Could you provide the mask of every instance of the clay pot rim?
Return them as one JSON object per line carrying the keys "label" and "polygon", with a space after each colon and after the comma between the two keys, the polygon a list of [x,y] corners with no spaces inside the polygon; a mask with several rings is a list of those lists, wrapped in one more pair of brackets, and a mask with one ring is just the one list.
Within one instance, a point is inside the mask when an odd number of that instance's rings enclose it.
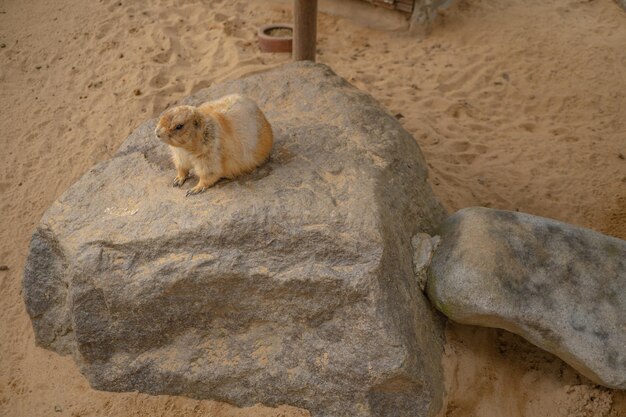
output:
{"label": "clay pot rim", "polygon": [[269,30],[274,29],[289,29],[293,32],[293,25],[288,23],[274,23],[270,24],[266,24],[260,27],[258,31],[258,37],[273,40],[285,40],[292,39],[294,35],[290,36],[281,37],[277,36],[272,36],[268,34]]}
{"label": "clay pot rim", "polygon": [[274,23],[264,25],[259,28],[257,35],[259,46],[262,52],[287,53],[292,51],[293,36],[271,36],[267,32],[273,29],[290,29],[293,35],[293,25],[286,23]]}

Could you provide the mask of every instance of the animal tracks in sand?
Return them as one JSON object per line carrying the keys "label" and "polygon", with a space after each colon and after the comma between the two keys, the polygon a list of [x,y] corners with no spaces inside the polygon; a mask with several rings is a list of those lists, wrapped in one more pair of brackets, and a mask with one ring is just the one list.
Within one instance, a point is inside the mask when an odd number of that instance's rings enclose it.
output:
{"label": "animal tracks in sand", "polygon": [[[546,2],[542,0],[457,0],[425,40],[371,30],[320,12],[318,23],[318,61],[329,64],[336,72],[386,105],[392,115],[402,114],[398,121],[416,138],[429,165],[429,181],[449,210],[474,205],[524,211],[589,227],[626,238],[626,119],[622,116],[626,107],[626,26],[622,9],[612,0]],[[0,123],[5,134],[0,160],[2,228],[5,242],[0,248],[0,263],[10,264],[10,272],[0,272],[4,339],[1,349],[0,415],[53,415],[56,400],[75,404],[58,415],[172,415],[259,416],[298,415],[296,411],[240,410],[217,403],[91,391],[65,358],[43,356],[34,344],[20,293],[19,265],[23,260],[32,228],[48,206],[95,163],[107,159],[133,129],[188,94],[219,81],[240,77],[290,60],[289,54],[261,54],[255,44],[256,28],[266,22],[290,21],[289,2],[173,0],[106,0],[102,2],[32,0],[28,2],[6,2],[0,9],[0,44],[0,95],[6,104]],[[473,414],[536,417],[546,415],[589,416],[583,412],[569,412],[566,384],[556,371],[533,372],[517,369],[506,360],[493,365],[498,355],[467,336],[457,347],[466,346],[469,352],[456,369],[463,371],[481,364],[475,375],[464,376],[449,396],[452,405],[473,404],[472,410],[450,410],[446,417],[459,417]],[[62,387],[34,388],[52,374],[68,380]],[[555,397],[563,402],[564,413],[554,407]],[[474,386],[485,387],[480,399],[475,394]],[[599,398],[587,384],[580,389]],[[114,397],[110,414],[105,404]],[[623,414],[595,414],[615,417]]]}

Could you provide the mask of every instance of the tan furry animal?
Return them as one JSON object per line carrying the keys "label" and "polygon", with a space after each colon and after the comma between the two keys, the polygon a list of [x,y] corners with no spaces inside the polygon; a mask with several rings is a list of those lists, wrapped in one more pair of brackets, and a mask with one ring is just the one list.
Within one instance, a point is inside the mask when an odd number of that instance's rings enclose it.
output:
{"label": "tan furry animal", "polygon": [[232,178],[251,171],[268,159],[273,143],[273,135],[271,126],[258,106],[250,99],[237,95],[229,95],[217,100],[204,103],[198,107],[190,106],[179,106],[166,110],[160,117],[155,133],[159,139],[170,146],[177,171],[173,186],[182,186],[192,168],[199,179],[198,184],[187,192],[187,195],[200,193],[214,184],[221,178]]}

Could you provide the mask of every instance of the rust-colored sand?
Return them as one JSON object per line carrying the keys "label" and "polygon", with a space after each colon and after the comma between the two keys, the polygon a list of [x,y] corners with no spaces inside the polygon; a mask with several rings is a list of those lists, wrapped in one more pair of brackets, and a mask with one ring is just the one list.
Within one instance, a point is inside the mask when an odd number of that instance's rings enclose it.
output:
{"label": "rust-colored sand", "polygon": [[[626,14],[611,0],[459,0],[426,40],[420,41],[405,35],[380,32],[323,14],[319,18],[319,60],[382,102],[416,138],[429,162],[432,186],[450,211],[473,205],[524,211],[588,227],[626,239]],[[261,55],[254,41],[260,24],[291,20],[288,4],[253,1],[151,0],[147,1],[3,0],[0,4],[0,263],[10,268],[0,273],[0,416],[303,416],[309,413],[289,407],[240,409],[221,403],[173,397],[92,391],[71,360],[36,347],[21,295],[21,275],[31,231],[47,207],[96,162],[109,158],[134,127],[189,94],[213,83],[250,74],[289,60],[287,55]],[[596,386],[583,379],[561,361],[510,334],[496,330],[450,325],[444,362],[448,397],[442,416],[459,417],[626,416],[626,394]]]}

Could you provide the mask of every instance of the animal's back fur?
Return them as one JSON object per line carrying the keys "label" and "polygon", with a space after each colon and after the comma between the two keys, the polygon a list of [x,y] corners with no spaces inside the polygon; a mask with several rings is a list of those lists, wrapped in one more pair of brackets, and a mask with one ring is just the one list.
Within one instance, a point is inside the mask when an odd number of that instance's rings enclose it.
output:
{"label": "animal's back fur", "polygon": [[222,177],[231,178],[254,169],[268,158],[273,142],[273,135],[271,127],[261,111],[253,101],[239,95],[229,95],[215,101],[205,103],[198,108],[200,112],[214,120],[217,126],[216,136],[219,137],[219,150],[221,158]]}

